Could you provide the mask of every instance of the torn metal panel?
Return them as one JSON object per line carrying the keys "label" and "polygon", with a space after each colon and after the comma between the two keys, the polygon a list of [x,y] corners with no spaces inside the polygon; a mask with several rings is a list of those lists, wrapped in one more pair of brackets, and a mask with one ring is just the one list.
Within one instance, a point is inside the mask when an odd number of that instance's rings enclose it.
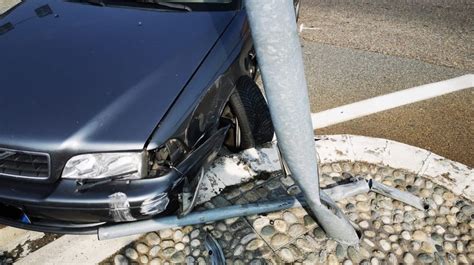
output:
{"label": "torn metal panel", "polygon": [[196,157],[196,155],[206,151],[209,154],[201,164],[200,172],[196,175],[187,174],[185,175],[183,191],[180,195],[180,204],[179,215],[182,216],[188,214],[194,207],[197,201],[199,190],[203,182],[204,173],[210,164],[216,157],[224,141],[227,132],[230,126],[227,126],[220,129],[198,148],[193,152],[194,156],[188,156],[178,167],[178,171],[183,172],[180,168],[188,164],[190,168],[200,166],[195,159],[204,159],[201,157]]}
{"label": "torn metal panel", "polygon": [[199,177],[194,177],[197,178],[197,185],[192,191],[189,187],[189,182],[185,178],[185,183],[182,194],[181,194],[179,198],[180,200],[180,208],[179,215],[182,216],[189,214],[197,203],[199,192],[203,184],[204,176],[204,168],[202,168]]}
{"label": "torn metal panel", "polygon": [[109,209],[110,214],[116,222],[133,221],[136,219],[132,217],[130,210],[130,205],[126,194],[121,192],[117,192],[109,196],[110,201],[109,202],[110,211]]}

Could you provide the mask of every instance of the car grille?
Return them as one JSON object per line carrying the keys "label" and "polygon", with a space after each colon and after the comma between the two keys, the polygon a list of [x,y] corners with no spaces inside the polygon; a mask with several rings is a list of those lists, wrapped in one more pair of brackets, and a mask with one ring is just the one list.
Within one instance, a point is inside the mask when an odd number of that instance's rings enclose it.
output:
{"label": "car grille", "polygon": [[50,174],[50,159],[48,154],[33,152],[21,151],[4,149],[0,149],[0,176],[6,176],[24,178],[28,178],[41,179],[48,178]]}

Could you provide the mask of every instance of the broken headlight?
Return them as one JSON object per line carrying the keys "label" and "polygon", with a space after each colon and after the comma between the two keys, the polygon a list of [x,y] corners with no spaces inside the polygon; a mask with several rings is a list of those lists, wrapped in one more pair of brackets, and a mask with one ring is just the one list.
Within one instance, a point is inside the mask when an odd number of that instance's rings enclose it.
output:
{"label": "broken headlight", "polygon": [[150,152],[149,166],[149,175],[152,177],[158,177],[164,175],[181,162],[184,158],[187,152],[185,147],[179,140],[175,139],[169,139],[162,147]]}
{"label": "broken headlight", "polygon": [[62,172],[62,178],[73,179],[96,179],[96,180],[112,178],[129,179],[137,179],[146,176],[146,170],[145,155],[141,152],[119,152],[115,153],[101,153],[77,155],[68,160]]}

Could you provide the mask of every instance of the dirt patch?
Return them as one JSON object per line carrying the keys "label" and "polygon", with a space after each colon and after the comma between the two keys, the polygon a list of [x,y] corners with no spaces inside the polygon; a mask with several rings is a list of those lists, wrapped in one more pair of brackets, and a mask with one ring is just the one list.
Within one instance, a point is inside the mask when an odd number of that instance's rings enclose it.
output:
{"label": "dirt patch", "polygon": [[[11,252],[0,255],[0,265],[6,264],[10,264],[23,257],[31,253],[48,244],[62,236],[58,234],[45,234],[45,236],[41,238],[34,240],[28,240],[23,244],[18,246],[13,250]],[[2,257],[4,257],[5,263],[3,263]]]}

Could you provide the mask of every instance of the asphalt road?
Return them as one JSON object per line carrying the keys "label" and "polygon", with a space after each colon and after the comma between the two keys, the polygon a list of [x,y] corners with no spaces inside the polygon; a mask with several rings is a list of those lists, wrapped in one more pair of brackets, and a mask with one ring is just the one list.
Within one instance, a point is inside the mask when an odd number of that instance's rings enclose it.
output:
{"label": "asphalt road", "polygon": [[[299,23],[304,25],[301,33],[312,111],[317,112],[400,90],[452,78],[473,72],[473,23],[474,5],[465,1],[380,1],[376,3],[365,1],[332,1],[308,0],[303,2]],[[339,134],[343,133],[385,138],[398,141],[423,148],[472,167],[474,163],[473,137],[474,127],[474,90],[470,88],[465,90],[357,119],[318,130],[316,134]]]}

